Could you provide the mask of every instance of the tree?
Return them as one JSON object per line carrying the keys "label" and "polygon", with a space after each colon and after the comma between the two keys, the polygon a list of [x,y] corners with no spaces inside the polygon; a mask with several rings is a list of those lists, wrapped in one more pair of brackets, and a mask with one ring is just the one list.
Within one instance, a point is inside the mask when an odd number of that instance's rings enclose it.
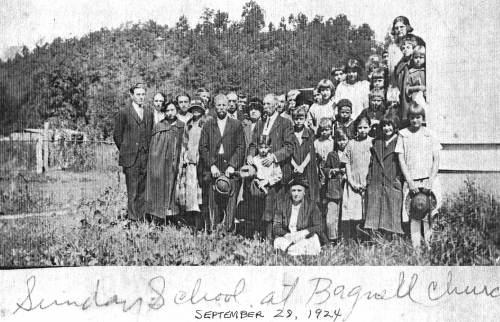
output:
{"label": "tree", "polygon": [[181,32],[185,32],[189,30],[189,26],[187,17],[185,15],[181,15],[179,18],[179,19],[175,26],[176,30]]}
{"label": "tree", "polygon": [[273,32],[275,30],[274,25],[271,21],[268,26],[268,32]]}
{"label": "tree", "polygon": [[219,10],[215,13],[214,20],[214,26],[217,30],[219,32],[228,30],[227,29],[229,20],[229,16],[227,12],[223,12]]}
{"label": "tree", "polygon": [[242,13],[243,23],[243,29],[245,33],[250,34],[256,34],[264,27],[265,23],[264,16],[264,12],[262,8],[253,0],[252,0],[244,4]]}

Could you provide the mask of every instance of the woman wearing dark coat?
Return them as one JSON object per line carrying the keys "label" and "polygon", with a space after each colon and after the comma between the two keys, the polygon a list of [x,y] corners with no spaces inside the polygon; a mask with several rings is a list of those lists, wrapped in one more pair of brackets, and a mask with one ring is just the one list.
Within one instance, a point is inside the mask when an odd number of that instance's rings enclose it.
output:
{"label": "woman wearing dark coat", "polygon": [[366,201],[366,219],[364,227],[368,229],[379,230],[390,233],[396,233],[403,234],[401,222],[403,196],[402,187],[402,174],[399,163],[397,154],[395,150],[397,139],[395,122],[391,119],[383,119],[380,124],[383,134],[383,138],[374,140],[371,150],[371,158],[367,180]]}
{"label": "woman wearing dark coat", "polygon": [[328,240],[325,233],[324,219],[319,210],[317,203],[312,201],[306,196],[306,192],[308,185],[306,181],[300,178],[295,178],[289,185],[289,192],[283,195],[283,199],[278,204],[275,213],[273,222],[274,248],[283,250],[291,255],[315,255],[319,253],[323,244]]}
{"label": "woman wearing dark coat", "polygon": [[185,124],[176,118],[177,110],[176,103],[170,102],[166,106],[165,119],[154,125],[150,145],[147,171],[146,192],[146,214],[156,217],[157,219],[166,220],[167,216],[177,215],[179,211],[174,198],[175,194],[176,179],[178,174],[179,169],[181,149],[185,140]]}

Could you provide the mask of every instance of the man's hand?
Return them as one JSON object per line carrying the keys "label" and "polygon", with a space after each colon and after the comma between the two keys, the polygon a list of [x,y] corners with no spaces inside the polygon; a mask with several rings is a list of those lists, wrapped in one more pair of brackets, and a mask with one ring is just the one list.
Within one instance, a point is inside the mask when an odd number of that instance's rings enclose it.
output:
{"label": "man's hand", "polygon": [[253,161],[253,156],[249,155],[248,157],[247,155],[247,163],[248,165],[252,165],[254,164]]}
{"label": "man's hand", "polygon": [[225,174],[228,178],[229,177],[233,174],[234,174],[235,170],[232,166],[228,166],[225,172]]}
{"label": "man's hand", "polygon": [[272,164],[275,160],[275,158],[273,154],[269,153],[267,157],[263,159],[262,164],[267,167],[271,165],[272,165]]}
{"label": "man's hand", "polygon": [[419,192],[419,188],[418,188],[413,180],[409,181],[408,180],[409,191],[415,194]]}
{"label": "man's hand", "polygon": [[213,178],[218,178],[220,176],[220,172],[218,168],[214,165],[212,165],[211,168],[211,173]]}

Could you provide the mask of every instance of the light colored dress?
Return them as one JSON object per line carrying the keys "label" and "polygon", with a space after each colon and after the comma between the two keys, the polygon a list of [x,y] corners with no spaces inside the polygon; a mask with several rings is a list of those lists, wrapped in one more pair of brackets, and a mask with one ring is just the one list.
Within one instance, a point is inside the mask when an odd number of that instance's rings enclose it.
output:
{"label": "light colored dress", "polygon": [[[372,145],[372,140],[368,138],[362,141],[350,140],[348,143],[345,150],[345,160],[340,160],[345,162],[346,164],[350,164],[352,176],[354,183],[360,185],[366,186],[366,179],[368,174],[371,154],[370,149]],[[351,220],[362,220],[364,217],[364,195],[354,191],[349,183],[347,181],[343,192],[342,215],[342,221]]]}
{"label": "light colored dress", "polygon": [[180,180],[181,184],[178,187],[178,202],[183,206],[185,211],[189,212],[193,211],[200,212],[200,204],[202,204],[202,191],[197,178],[197,167],[199,160],[199,152],[198,148],[202,129],[199,125],[200,120],[188,123],[187,132],[188,138],[187,145],[184,152],[182,161],[184,165],[181,174],[182,179]]}
{"label": "light colored dress", "polygon": [[332,120],[332,122],[335,121],[336,111],[335,103],[332,99],[325,104],[321,104],[315,103],[311,106],[308,112],[307,120],[308,122],[308,126],[316,132],[319,125],[319,121],[323,118],[328,118]]}
{"label": "light colored dress", "polygon": [[368,108],[369,104],[368,96],[370,91],[369,88],[370,84],[367,80],[363,80],[357,82],[353,84],[349,84],[346,82],[341,82],[338,86],[335,93],[334,100],[337,104],[341,99],[349,99],[352,104],[352,118],[356,119],[363,109]]}

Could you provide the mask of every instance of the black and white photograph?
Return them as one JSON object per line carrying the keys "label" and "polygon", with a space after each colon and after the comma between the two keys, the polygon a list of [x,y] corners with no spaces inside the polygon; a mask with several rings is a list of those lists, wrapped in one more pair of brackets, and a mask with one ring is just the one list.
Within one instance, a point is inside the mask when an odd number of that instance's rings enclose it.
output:
{"label": "black and white photograph", "polygon": [[[19,320],[37,318],[37,310],[47,312],[63,305],[66,313],[113,305],[119,307],[118,320],[153,320],[157,317],[134,315],[126,310],[153,310],[160,301],[170,301],[152,274],[140,304],[110,293],[97,300],[100,282],[90,281],[94,296],[72,299],[60,294],[35,301],[35,272],[66,278],[123,271],[123,283],[134,283],[134,268],[170,272],[182,280],[182,271],[189,276],[192,309],[175,320],[224,319],[280,320],[275,311],[228,314],[196,309],[198,301],[213,306],[234,301],[250,287],[243,277],[215,295],[194,295],[215,281],[198,281],[195,272],[214,272],[220,279],[237,271],[256,277],[261,268],[263,288],[275,273],[294,267],[305,272],[338,270],[354,281],[374,283],[385,270],[397,281],[395,295],[422,304],[411,295],[412,287],[426,289],[429,302],[432,291],[444,287],[443,296],[474,294],[480,311],[476,321],[492,321],[494,315],[487,309],[500,298],[500,195],[500,85],[499,50],[500,6],[494,1],[418,1],[234,0],[66,1],[0,0],[0,273],[3,285],[14,285],[8,274],[20,274],[13,307],[0,304],[3,317]],[[282,295],[282,320],[398,320],[461,321],[457,313],[388,315],[374,308],[372,319],[367,309],[354,309],[358,302],[326,314],[324,307],[306,307],[300,312],[284,304],[295,295],[308,305],[323,295],[319,278],[313,292],[296,293],[307,281],[283,276],[292,285],[287,296]],[[424,274],[423,267],[439,269],[444,286],[397,268],[413,267]],[[470,269],[462,281],[475,277],[473,267],[484,267],[476,283],[460,284],[453,270]],[[352,271],[370,266],[374,273],[361,278]],[[78,319],[101,320],[96,312]],[[476,319],[470,314],[463,321]]]}

